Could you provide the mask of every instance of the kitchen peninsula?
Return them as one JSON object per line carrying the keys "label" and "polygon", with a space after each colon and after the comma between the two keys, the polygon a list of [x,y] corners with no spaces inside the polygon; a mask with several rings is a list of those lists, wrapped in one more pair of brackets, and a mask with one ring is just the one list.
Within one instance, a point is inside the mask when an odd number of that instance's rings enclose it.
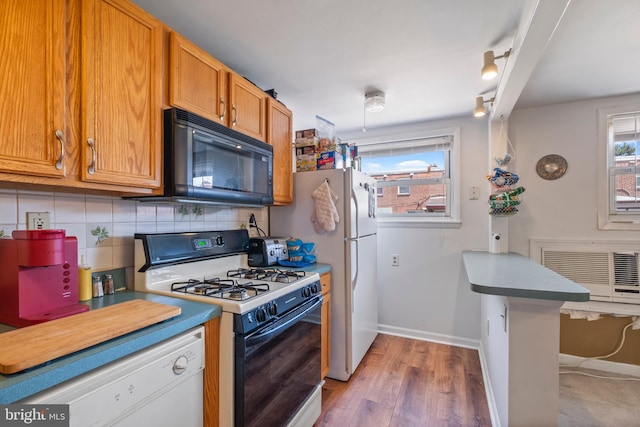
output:
{"label": "kitchen peninsula", "polygon": [[487,380],[493,392],[495,409],[499,418],[495,425],[521,426],[526,425],[556,425],[558,413],[559,380],[558,376],[559,352],[559,328],[560,308],[565,301],[589,301],[589,290],[519,254],[513,253],[492,253],[480,251],[463,251],[463,261],[472,290],[481,294],[481,351],[484,355]]}

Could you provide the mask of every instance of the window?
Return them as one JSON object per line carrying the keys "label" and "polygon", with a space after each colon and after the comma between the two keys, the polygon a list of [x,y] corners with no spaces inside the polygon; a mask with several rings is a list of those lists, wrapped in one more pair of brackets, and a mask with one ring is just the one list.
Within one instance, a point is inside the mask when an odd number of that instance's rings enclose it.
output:
{"label": "window", "polygon": [[598,207],[599,229],[640,229],[640,156],[638,152],[640,145],[640,108],[627,107],[627,109],[603,110],[599,112],[600,117],[601,135],[606,152],[600,162],[605,165],[603,169],[606,178],[600,185],[599,202]]}
{"label": "window", "polygon": [[410,196],[410,190],[411,186],[409,185],[401,185],[400,182],[397,188],[397,194],[400,196]]}
{"label": "window", "polygon": [[401,221],[406,222],[428,222],[457,221],[459,204],[454,183],[455,167],[455,148],[458,137],[458,129],[453,129],[440,133],[425,135],[426,132],[400,135],[393,137],[377,138],[377,140],[356,142],[363,172],[377,179],[377,214],[379,222]]}

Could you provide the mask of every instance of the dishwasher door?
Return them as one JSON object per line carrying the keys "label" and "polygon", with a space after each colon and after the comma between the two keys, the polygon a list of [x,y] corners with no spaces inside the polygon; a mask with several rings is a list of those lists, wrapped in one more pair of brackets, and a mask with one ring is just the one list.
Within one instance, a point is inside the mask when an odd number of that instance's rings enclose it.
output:
{"label": "dishwasher door", "polygon": [[177,336],[126,357],[25,399],[18,403],[37,404],[69,404],[70,427],[79,427],[112,425],[137,427],[145,425],[199,427],[203,426],[203,382],[204,356],[204,328],[199,326]]}

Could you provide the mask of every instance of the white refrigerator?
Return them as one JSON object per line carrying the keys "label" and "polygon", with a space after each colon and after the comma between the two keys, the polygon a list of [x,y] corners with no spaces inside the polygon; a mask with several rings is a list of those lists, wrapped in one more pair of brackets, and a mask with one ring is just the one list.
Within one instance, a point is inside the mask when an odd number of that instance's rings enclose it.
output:
{"label": "white refrigerator", "polygon": [[[270,235],[292,236],[315,244],[317,261],[332,265],[331,312],[330,370],[327,377],[346,382],[354,372],[377,335],[378,329],[377,255],[377,228],[375,215],[376,199],[375,179],[354,169],[337,169],[294,173],[294,205],[270,207]],[[338,197],[335,203],[339,219],[333,231],[316,232],[311,219],[315,206],[311,194],[326,180]]]}

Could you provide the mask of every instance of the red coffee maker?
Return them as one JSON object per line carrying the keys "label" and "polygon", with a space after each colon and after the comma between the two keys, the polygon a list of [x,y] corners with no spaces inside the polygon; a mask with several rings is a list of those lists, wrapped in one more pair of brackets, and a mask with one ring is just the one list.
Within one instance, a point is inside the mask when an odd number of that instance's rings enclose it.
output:
{"label": "red coffee maker", "polygon": [[11,239],[0,238],[0,323],[21,327],[39,323],[86,311],[89,309],[88,305],[78,303],[78,253],[76,237],[67,237],[64,230],[46,229],[42,230],[13,230]]}

